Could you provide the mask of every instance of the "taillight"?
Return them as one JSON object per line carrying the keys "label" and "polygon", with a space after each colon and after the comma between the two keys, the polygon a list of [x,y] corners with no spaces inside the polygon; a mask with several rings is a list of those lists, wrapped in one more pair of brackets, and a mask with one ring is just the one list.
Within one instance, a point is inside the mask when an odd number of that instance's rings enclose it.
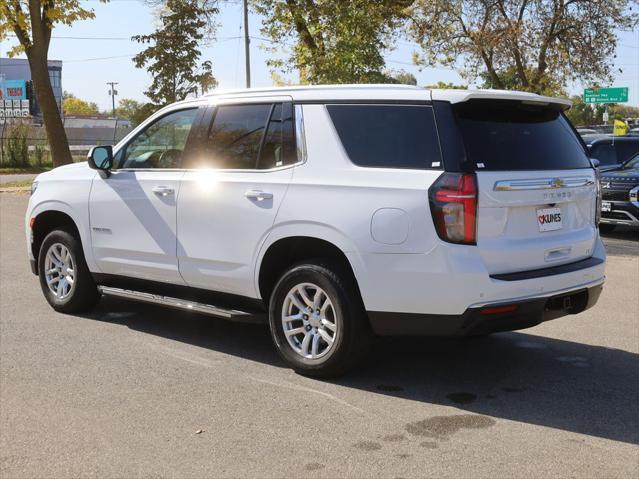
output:
{"label": "taillight", "polygon": [[431,211],[437,232],[441,239],[448,242],[462,244],[476,244],[477,187],[475,175],[462,173],[443,173],[429,189],[429,198]]}

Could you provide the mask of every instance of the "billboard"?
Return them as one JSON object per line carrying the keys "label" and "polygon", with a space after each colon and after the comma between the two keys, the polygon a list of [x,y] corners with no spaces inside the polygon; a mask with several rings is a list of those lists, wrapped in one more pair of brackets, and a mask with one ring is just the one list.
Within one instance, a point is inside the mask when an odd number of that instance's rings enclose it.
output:
{"label": "billboard", "polygon": [[18,101],[27,99],[27,80],[5,80],[0,83],[0,100],[14,100]]}

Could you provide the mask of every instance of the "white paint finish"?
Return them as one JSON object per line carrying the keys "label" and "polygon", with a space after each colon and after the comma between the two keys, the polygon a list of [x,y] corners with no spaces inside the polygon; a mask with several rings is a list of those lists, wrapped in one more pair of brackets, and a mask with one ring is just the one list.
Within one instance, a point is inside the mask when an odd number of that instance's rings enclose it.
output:
{"label": "white paint finish", "polygon": [[[305,235],[305,225],[320,226],[327,230],[333,230],[332,236],[340,236],[347,239],[341,241],[364,253],[422,253],[433,247],[437,241],[428,204],[428,187],[442,172],[437,170],[404,170],[388,168],[364,168],[356,166],[350,162],[331,123],[325,107],[321,105],[307,105],[303,106],[308,159],[306,163],[295,168],[293,180],[285,201],[280,210],[274,227],[295,223],[299,229],[298,235]],[[377,242],[371,237],[371,219],[375,212],[383,208],[403,209],[410,224],[410,233],[402,245],[388,245]]]}
{"label": "white paint finish", "polygon": [[[306,236],[329,241],[345,253],[352,266],[367,310],[459,315],[469,306],[541,295],[603,281],[604,265],[558,276],[515,282],[494,281],[488,274],[536,268],[573,261],[591,255],[606,258],[593,223],[595,203],[592,186],[536,191],[493,191],[494,183],[499,180],[593,175],[591,170],[528,172],[478,172],[479,194],[478,247],[443,243],[436,234],[428,204],[428,188],[442,172],[357,167],[348,160],[324,106],[317,104],[303,104],[307,161],[296,167],[269,172],[241,171],[175,171],[117,172],[109,179],[100,178],[84,164],[65,167],[40,176],[41,183],[30,203],[28,216],[52,208],[67,212],[78,223],[90,270],[171,282],[259,298],[258,280],[261,261],[269,247],[282,238]],[[420,88],[368,86],[266,90],[217,95],[168,106],[131,133],[135,134],[156,117],[174,109],[203,104],[257,102],[283,95],[299,102],[346,99],[411,101],[430,99],[431,93]],[[563,229],[539,233],[534,212],[551,202],[562,208]],[[478,97],[529,100],[530,94],[495,92],[431,92],[434,99],[456,101]],[[152,193],[154,185],[175,188],[177,204]],[[111,229],[111,235],[99,231],[92,234],[97,261],[90,245],[89,208],[93,227]],[[260,190],[273,195],[272,199],[247,198],[245,192]],[[571,197],[543,197],[566,190]],[[94,198],[89,202],[89,188],[94,177]]]}
{"label": "white paint finish", "polygon": [[[492,274],[522,271],[547,267],[577,261],[591,256],[594,249],[597,232],[594,222],[595,194],[595,180],[594,171],[590,169],[549,171],[477,171],[479,194],[478,221],[478,249],[488,272]],[[564,178],[579,177],[590,177],[594,183],[588,186],[514,191],[495,191],[494,186],[497,181],[547,178],[550,177]],[[552,203],[562,210],[562,228],[554,231],[540,231],[537,219],[537,209],[549,208]],[[569,248],[569,254],[557,255],[547,255],[549,251]]]}
{"label": "white paint finish", "polygon": [[[461,314],[469,307],[478,307],[486,304],[519,300],[542,295],[548,295],[603,282],[605,277],[605,264],[569,273],[521,281],[500,281],[490,279],[478,248],[442,243],[426,254],[366,254],[361,258],[347,253],[350,263],[359,267],[356,271],[358,282],[367,310],[372,311],[441,314]],[[597,238],[593,257],[605,259],[606,255],[601,239]]]}
{"label": "white paint finish", "polygon": [[409,235],[410,223],[410,219],[405,211],[397,208],[381,208],[375,212],[371,220],[371,234],[374,240],[382,244],[397,245],[404,243]]}
{"label": "white paint finish", "polygon": [[[253,276],[259,249],[271,228],[292,176],[292,167],[271,171],[249,171],[201,170],[187,171],[183,179],[178,208],[178,229],[179,233],[178,256],[181,274],[188,285],[252,297],[257,297]],[[246,192],[259,191],[273,195],[271,199],[248,198]],[[304,207],[301,203],[298,208],[298,214],[302,214]]]}
{"label": "white paint finish", "polygon": [[93,271],[100,271],[93,257],[91,246],[89,222],[88,207],[89,194],[92,180],[97,173],[88,167],[86,161],[59,167],[39,175],[35,179],[38,183],[38,187],[34,195],[30,197],[25,219],[25,229],[27,240],[28,258],[32,258],[30,243],[30,232],[29,223],[30,219],[46,211],[58,211],[66,214],[72,218],[79,231],[85,257],[89,269]]}
{"label": "white paint finish", "polygon": [[[177,247],[176,206],[183,171],[156,169],[158,170],[127,170],[115,171],[108,178],[97,175],[94,180],[89,203],[91,234],[94,255],[100,270],[104,273],[120,275],[178,284],[183,283],[178,271],[176,252]],[[173,194],[164,195],[153,192],[159,187],[175,190]]]}

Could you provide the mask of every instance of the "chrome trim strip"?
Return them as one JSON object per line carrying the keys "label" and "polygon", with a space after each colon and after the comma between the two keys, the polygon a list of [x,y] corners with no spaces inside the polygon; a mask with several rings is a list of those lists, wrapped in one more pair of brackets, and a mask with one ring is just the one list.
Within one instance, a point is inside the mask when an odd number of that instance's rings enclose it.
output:
{"label": "chrome trim strip", "polygon": [[517,180],[502,180],[495,182],[494,191],[510,191],[533,190],[538,190],[562,188],[569,188],[590,186],[596,183],[591,177],[556,177],[552,178],[527,179]]}
{"label": "chrome trim strip", "polygon": [[227,319],[237,319],[241,317],[245,318],[251,316],[251,314],[243,311],[220,308],[212,305],[184,300],[176,298],[130,290],[103,286],[98,286],[98,290],[104,295],[113,296],[137,301],[147,303],[160,305],[182,310],[196,312]]}
{"label": "chrome trim strip", "polygon": [[307,155],[304,126],[303,111],[302,105],[295,104],[294,107],[295,133],[297,156],[297,163],[303,163],[306,161]]}

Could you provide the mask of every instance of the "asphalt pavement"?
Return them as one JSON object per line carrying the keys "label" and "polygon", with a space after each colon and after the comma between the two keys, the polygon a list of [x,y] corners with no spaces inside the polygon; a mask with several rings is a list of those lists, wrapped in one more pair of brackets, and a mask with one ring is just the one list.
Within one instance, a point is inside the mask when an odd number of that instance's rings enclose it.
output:
{"label": "asphalt pavement", "polygon": [[544,477],[639,477],[639,233],[626,230],[604,238],[610,252],[606,285],[598,305],[583,314],[562,318],[525,331],[497,334],[483,339],[396,339],[380,341],[369,361],[360,369],[337,381],[321,381],[300,377],[285,367],[274,351],[266,327],[231,323],[201,316],[115,300],[103,300],[95,311],[82,317],[55,313],[44,300],[36,277],[29,272],[22,224],[28,195],[0,193],[0,478],[124,477],[128,478],[201,477],[389,477],[513,478]]}

